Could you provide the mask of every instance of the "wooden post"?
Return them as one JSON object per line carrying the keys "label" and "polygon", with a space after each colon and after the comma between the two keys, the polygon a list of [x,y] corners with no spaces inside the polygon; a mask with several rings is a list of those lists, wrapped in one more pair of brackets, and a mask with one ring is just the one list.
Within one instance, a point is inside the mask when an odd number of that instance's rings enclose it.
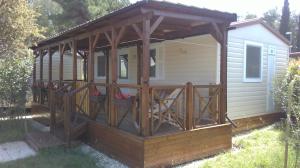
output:
{"label": "wooden post", "polygon": [[226,122],[225,118],[227,114],[227,32],[226,25],[223,25],[222,27],[223,37],[221,45],[221,51],[220,72],[221,91],[220,94],[220,120],[221,124],[224,124]]}
{"label": "wooden post", "polygon": [[[106,80],[106,95],[107,100],[110,100],[109,96],[110,97],[108,93],[110,92],[109,81],[110,80],[109,75],[109,53],[110,55],[109,50],[109,48],[106,48],[104,51],[104,55],[106,58],[106,70],[105,74]],[[113,102],[107,101],[106,102],[105,114],[109,114],[110,108],[110,104]],[[110,121],[106,121],[109,123],[110,123]]]}
{"label": "wooden post", "polygon": [[63,72],[64,74],[63,69],[63,61],[64,49],[64,45],[59,44],[59,53],[60,57],[59,70],[59,78],[60,84],[63,80]]}
{"label": "wooden post", "polygon": [[49,83],[52,82],[52,55],[51,50],[52,49],[48,48],[49,62],[49,69],[48,67],[49,70],[48,71],[49,75],[48,73],[49,77],[48,75]]}
{"label": "wooden post", "polygon": [[150,134],[149,117],[148,112],[149,114],[149,79],[150,63],[149,65],[150,58],[149,54],[150,55],[149,51],[150,47],[150,21],[149,19],[145,19],[143,22],[143,39],[142,37],[143,43],[143,51],[142,62],[143,66],[142,75],[142,80],[141,99],[141,125],[141,132],[143,136],[147,136]]}
{"label": "wooden post", "polygon": [[68,146],[69,146],[70,138],[70,106],[71,108],[70,103],[71,103],[70,98],[66,93],[63,98],[64,100],[64,140],[68,142]]}
{"label": "wooden post", "polygon": [[72,42],[72,48],[73,62],[73,80],[76,81],[77,79],[77,42],[78,41],[74,40]]}
{"label": "wooden post", "polygon": [[[35,54],[33,66],[33,84],[32,82],[33,86],[31,87],[37,87],[36,78],[36,58],[37,56],[35,52]],[[36,91],[35,92],[36,88],[32,88],[34,89],[33,92],[33,101],[36,102],[37,102]]]}
{"label": "wooden post", "polygon": [[[91,34],[89,37],[89,50],[87,60],[88,65],[87,66],[88,70],[87,71],[87,76],[88,80],[86,80],[90,83],[93,83],[94,81],[94,54],[95,48],[93,47],[94,39],[95,39]],[[89,101],[88,105],[89,107],[89,112],[88,112],[90,116],[91,117],[92,117],[91,115],[93,114],[92,110],[94,110],[92,101]],[[89,94],[90,96],[93,91],[92,88],[92,85],[90,85],[89,88]]]}
{"label": "wooden post", "polygon": [[193,86],[191,82],[188,82],[186,85],[186,130],[191,130],[193,127],[193,121],[194,105],[194,95]]}
{"label": "wooden post", "polygon": [[141,72],[142,70],[142,66],[143,68],[141,60],[142,54],[142,45],[139,43],[137,43],[137,84],[140,85],[141,85],[141,76],[142,72]]}
{"label": "wooden post", "polygon": [[117,113],[116,108],[113,103],[115,94],[116,94],[116,89],[114,85],[117,84],[117,50],[116,37],[117,37],[115,28],[112,28],[111,37],[111,73],[112,85],[110,85],[110,114],[109,112],[110,124],[112,126],[117,126]]}
{"label": "wooden post", "polygon": [[42,104],[44,103],[42,92],[41,88],[43,85],[43,59],[42,50],[39,51],[40,61],[40,89],[39,87],[40,91],[39,93],[40,93],[39,103]]}
{"label": "wooden post", "polygon": [[89,48],[88,63],[88,82],[93,82],[94,80],[94,51],[93,44],[94,38],[91,34],[89,37]]}

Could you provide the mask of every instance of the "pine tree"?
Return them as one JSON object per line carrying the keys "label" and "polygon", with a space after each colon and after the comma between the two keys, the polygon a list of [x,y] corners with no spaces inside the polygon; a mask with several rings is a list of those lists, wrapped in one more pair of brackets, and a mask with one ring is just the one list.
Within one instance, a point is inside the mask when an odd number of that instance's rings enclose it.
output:
{"label": "pine tree", "polygon": [[289,26],[290,14],[289,4],[288,0],[284,0],[284,5],[282,9],[282,13],[281,18],[279,30],[282,35],[286,37],[287,37],[286,32],[290,31],[289,30]]}

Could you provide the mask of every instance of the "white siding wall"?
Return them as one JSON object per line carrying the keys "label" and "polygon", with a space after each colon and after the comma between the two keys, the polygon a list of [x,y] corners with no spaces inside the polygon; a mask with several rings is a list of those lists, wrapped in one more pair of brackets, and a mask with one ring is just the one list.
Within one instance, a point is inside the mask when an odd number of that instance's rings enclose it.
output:
{"label": "white siding wall", "polygon": [[[271,46],[277,47],[276,48],[277,53],[275,57],[275,73],[283,72],[286,68],[288,61],[288,46],[271,33],[261,25],[255,25],[239,28],[234,30],[230,30],[228,34],[228,75],[228,114],[230,118],[234,119],[260,115],[268,113],[266,109],[267,109],[267,93],[268,63],[268,47]],[[262,82],[253,83],[249,83],[243,82],[244,64],[244,47],[245,41],[250,41],[264,44],[263,45],[263,69]]]}
{"label": "white siding wall", "polygon": [[[64,57],[64,72],[63,77],[64,75],[64,80],[71,80],[73,76],[72,75],[72,56],[69,54],[65,54]],[[59,54],[58,52],[54,52],[52,56],[52,80],[59,80],[59,65],[60,59]],[[48,54],[43,57],[43,78],[46,82],[49,78],[48,79],[49,74],[48,70],[49,68],[49,58]],[[80,79],[78,80],[83,79],[83,61],[79,56],[77,59],[77,78]],[[37,57],[36,60],[36,79],[39,80],[40,78],[40,57]]]}
{"label": "white siding wall", "polygon": [[[177,40],[167,41],[159,43],[151,44],[151,48],[156,48],[157,52],[157,64],[156,68],[158,69],[156,78],[150,78],[150,84],[184,84],[189,81],[195,84],[200,84],[219,83],[219,55],[217,42],[209,35],[203,35],[205,36],[200,36]],[[136,47],[132,47],[128,48],[118,49],[118,54],[128,54],[129,59],[128,76],[128,80],[121,79],[118,83],[130,83],[135,84],[137,79],[137,54]],[[96,75],[96,71],[95,73],[95,78],[97,82],[104,82],[104,79],[99,79]],[[99,53],[95,53],[95,61],[96,62]],[[95,64],[95,71],[97,67],[96,63]]]}

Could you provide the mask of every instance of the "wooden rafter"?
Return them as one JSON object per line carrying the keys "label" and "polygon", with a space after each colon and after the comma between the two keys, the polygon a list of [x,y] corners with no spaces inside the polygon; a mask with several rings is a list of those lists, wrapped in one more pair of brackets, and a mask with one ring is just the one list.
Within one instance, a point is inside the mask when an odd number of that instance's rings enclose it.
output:
{"label": "wooden rafter", "polygon": [[150,30],[150,34],[152,34],[160,24],[163,20],[164,18],[164,16],[159,16],[157,20],[152,24]]}
{"label": "wooden rafter", "polygon": [[137,25],[138,24],[132,24],[132,26],[135,31],[139,37],[140,38],[142,39],[143,35],[142,36],[142,31],[140,29]]}
{"label": "wooden rafter", "polygon": [[182,13],[178,13],[167,11],[165,11],[153,9],[142,8],[141,10],[143,14],[144,13],[152,12],[157,16],[164,16],[164,17],[180,19],[186,20],[199,21],[208,22],[212,22],[223,23],[224,21],[225,20],[215,18],[202,16],[187,14]]}

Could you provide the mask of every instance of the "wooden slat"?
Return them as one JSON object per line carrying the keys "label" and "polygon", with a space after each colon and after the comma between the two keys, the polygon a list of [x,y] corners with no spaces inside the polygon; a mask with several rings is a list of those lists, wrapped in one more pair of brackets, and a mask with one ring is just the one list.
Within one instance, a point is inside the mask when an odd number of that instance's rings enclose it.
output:
{"label": "wooden slat", "polygon": [[198,129],[191,131],[185,131],[168,135],[157,136],[153,136],[145,138],[144,145],[144,167],[170,167],[178,164],[208,156],[222,151],[231,149],[231,127],[228,123],[223,125],[220,125]]}

